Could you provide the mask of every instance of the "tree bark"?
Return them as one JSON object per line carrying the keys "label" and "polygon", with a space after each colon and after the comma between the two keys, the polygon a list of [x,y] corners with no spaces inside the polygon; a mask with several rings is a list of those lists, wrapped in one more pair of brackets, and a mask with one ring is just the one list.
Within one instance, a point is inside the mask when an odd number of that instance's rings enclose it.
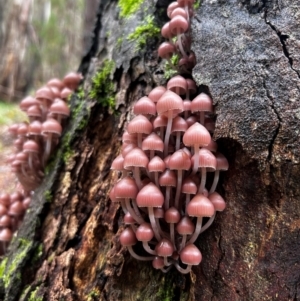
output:
{"label": "tree bark", "polygon": [[[300,270],[299,237],[300,232],[299,107],[299,56],[296,51],[300,39],[298,31],[300,3],[291,1],[281,2],[229,0],[203,1],[192,21],[193,48],[198,62],[192,74],[200,88],[212,94],[217,114],[214,138],[230,163],[230,170],[223,175],[218,188],[227,202],[227,209],[218,215],[212,227],[195,242],[203,254],[203,261],[187,275],[181,275],[174,269],[165,274],[153,269],[151,264],[133,260],[125,248],[121,247],[118,237],[123,226],[121,209],[109,200],[108,193],[118,176],[110,170],[111,162],[119,152],[121,144],[120,138],[127,123],[132,117],[132,104],[141,97],[148,94],[153,87],[165,83],[163,64],[158,58],[156,50],[161,39],[149,39],[145,48],[137,49],[137,44],[125,38],[151,14],[161,27],[167,20],[165,10],[170,1],[155,0],[145,1],[135,15],[125,20],[119,17],[119,9],[115,1],[100,0],[91,46],[81,63],[80,69],[85,75],[83,91],[73,96],[71,103],[72,115],[56,156],[48,167],[49,171],[42,186],[35,192],[33,203],[18,234],[11,244],[9,253],[3,260],[0,267],[1,281],[0,299],[7,301],[20,300],[181,300],[214,301],[300,300],[299,274]],[[94,87],[92,77],[103,69],[103,62],[108,59],[116,63],[109,80],[113,81],[116,100],[114,114],[103,105],[102,94],[97,100],[89,96]]]}

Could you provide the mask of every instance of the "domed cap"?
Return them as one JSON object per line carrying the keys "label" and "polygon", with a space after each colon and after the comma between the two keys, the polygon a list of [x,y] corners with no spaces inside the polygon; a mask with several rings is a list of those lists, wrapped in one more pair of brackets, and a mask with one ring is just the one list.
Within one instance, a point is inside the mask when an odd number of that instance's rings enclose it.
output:
{"label": "domed cap", "polygon": [[195,226],[189,217],[185,216],[179,221],[179,222],[176,227],[176,230],[179,234],[184,235],[190,235],[194,233],[195,227]]}
{"label": "domed cap", "polygon": [[[206,149],[202,148],[199,151],[199,167],[204,167],[208,170],[207,171],[211,172],[216,170],[216,165],[217,163],[216,158],[213,154],[213,153]],[[195,154],[192,158],[192,164],[194,164]]]}
{"label": "domed cap", "polygon": [[191,111],[194,112],[213,112],[213,104],[211,99],[207,94],[203,93],[200,94],[192,100],[191,107]]}
{"label": "domed cap", "polygon": [[12,231],[8,228],[3,228],[5,229],[0,230],[0,241],[8,242],[11,241],[13,235]]}
{"label": "domed cap", "polygon": [[148,242],[149,241],[154,237],[154,233],[152,228],[150,224],[148,223],[143,223],[137,228],[136,232],[136,236],[137,240],[142,241]]}
{"label": "domed cap", "polygon": [[197,186],[195,182],[190,178],[189,177],[185,179],[184,178],[182,185],[181,192],[187,194],[196,194],[197,192]]}
{"label": "domed cap", "polygon": [[60,79],[57,78],[53,78],[51,79],[47,82],[47,86],[50,87],[54,87],[60,90],[62,90],[64,88],[64,84],[63,83]]}
{"label": "domed cap", "polygon": [[168,42],[164,42],[159,46],[158,51],[158,56],[164,59],[170,59],[176,51],[176,49],[174,45]]}
{"label": "domed cap", "polygon": [[149,93],[148,98],[152,100],[155,104],[157,102],[162,95],[166,92],[166,88],[162,86],[159,86],[155,88]]}
{"label": "domed cap", "polygon": [[159,178],[159,185],[162,186],[169,186],[176,187],[177,183],[177,180],[175,172],[172,170],[166,169]]}
{"label": "domed cap", "polygon": [[178,15],[171,19],[170,24],[170,29],[171,33],[175,35],[179,34],[183,34],[184,33],[188,30],[189,26],[189,23],[186,18]]}
{"label": "domed cap", "polygon": [[150,134],[151,133],[153,128],[152,124],[145,116],[141,115],[140,115],[138,116],[137,116],[133,119],[132,119],[128,125],[127,130],[129,134],[140,133],[146,134]]}
{"label": "domed cap", "polygon": [[179,96],[175,93],[169,90],[168,91],[164,93],[162,97],[158,100],[157,105],[157,112],[159,115],[163,115],[168,116],[169,111],[173,111],[173,117],[174,117],[179,114],[183,111],[183,103],[181,97]]}
{"label": "domed cap", "polygon": [[135,234],[131,228],[126,228],[121,234],[119,239],[121,244],[121,245],[126,246],[132,246],[136,244],[137,242],[137,240]]}
{"label": "domed cap", "polygon": [[156,245],[155,250],[158,256],[167,257],[172,255],[174,251],[174,248],[172,242],[167,239],[164,238]]}
{"label": "domed cap", "polygon": [[42,99],[46,99],[52,102],[54,99],[54,95],[52,91],[49,87],[45,86],[46,87],[43,87],[36,91],[35,98],[38,100]]}
{"label": "domed cap", "polygon": [[206,128],[202,125],[200,123],[196,122],[196,123],[189,127],[188,129],[183,136],[183,142],[185,146],[194,146],[196,145],[201,146],[205,146],[209,144],[211,140],[211,137],[209,133]]}
{"label": "domed cap", "polygon": [[189,216],[204,217],[210,217],[214,215],[215,211],[214,207],[212,203],[208,198],[201,194],[197,194],[189,203],[187,206],[187,212]]}
{"label": "domed cap", "polygon": [[144,115],[156,115],[156,107],[154,102],[149,98],[145,96],[138,100],[134,106],[134,111],[133,109],[134,114],[139,115],[139,114]]}
{"label": "domed cap", "polygon": [[59,115],[64,118],[67,118],[70,114],[70,110],[66,103],[63,100],[56,98],[54,102],[52,104],[49,109],[50,114],[53,115]]}
{"label": "domed cap", "polygon": [[174,207],[171,207],[167,209],[165,213],[165,221],[168,223],[178,223],[180,220],[181,216],[179,211]]}
{"label": "domed cap", "polygon": [[81,74],[73,72],[70,72],[64,77],[63,82],[64,85],[72,90],[75,90],[78,86],[80,82],[83,78],[83,76]]}
{"label": "domed cap", "polygon": [[198,248],[193,244],[188,244],[188,245],[184,247],[182,251],[180,253],[180,258],[183,263],[189,265],[199,265],[202,259],[202,255]]}
{"label": "domed cap", "polygon": [[150,161],[147,168],[149,171],[150,172],[162,172],[166,169],[164,161],[159,157],[158,156],[154,156]]}
{"label": "domed cap", "polygon": [[182,95],[186,94],[187,90],[187,84],[186,79],[179,75],[177,75],[170,79],[167,84],[167,89],[172,91],[173,92],[179,94],[177,95]]}
{"label": "domed cap", "polygon": [[138,188],[135,181],[131,178],[128,176],[129,177],[125,177],[115,184],[114,189],[114,194],[116,198],[128,198],[135,199],[138,193]]}
{"label": "domed cap", "polygon": [[158,187],[154,184],[153,183],[149,183],[140,190],[137,196],[136,201],[138,206],[141,207],[162,207],[162,206],[164,202],[164,197],[162,193]]}
{"label": "domed cap", "polygon": [[38,143],[33,140],[30,140],[26,141],[23,145],[23,151],[26,153],[39,153],[39,147]]}
{"label": "domed cap", "polygon": [[142,150],[144,151],[149,150],[153,150],[161,152],[163,152],[164,147],[164,143],[160,137],[155,133],[152,132],[149,136],[146,137],[142,143]]}
{"label": "domed cap", "polygon": [[191,161],[187,153],[182,150],[179,150],[174,153],[171,156],[169,160],[169,168],[172,170],[189,170],[191,166]]}
{"label": "domed cap", "polygon": [[213,205],[215,209],[215,211],[222,211],[226,208],[226,204],[224,200],[221,195],[216,192],[212,192],[214,193],[210,194],[208,198],[209,198]]}
{"label": "domed cap", "polygon": [[60,124],[55,120],[51,118],[47,120],[42,124],[42,129],[41,133],[44,135],[50,134],[54,134],[58,136],[60,136],[62,132],[62,128]]}
{"label": "domed cap", "polygon": [[33,106],[34,105],[38,105],[39,103],[35,98],[31,96],[28,96],[21,101],[19,106],[22,111],[27,111],[29,107]]}
{"label": "domed cap", "polygon": [[149,160],[145,153],[140,149],[138,148],[134,148],[125,156],[124,161],[124,169],[132,169],[132,167],[139,167],[146,168],[149,162]]}

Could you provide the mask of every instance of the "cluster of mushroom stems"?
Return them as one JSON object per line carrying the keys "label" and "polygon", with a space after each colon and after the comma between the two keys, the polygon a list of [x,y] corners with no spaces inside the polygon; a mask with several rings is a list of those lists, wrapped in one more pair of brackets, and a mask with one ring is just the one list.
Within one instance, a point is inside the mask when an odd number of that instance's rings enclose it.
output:
{"label": "cluster of mushroom stems", "polygon": [[[120,203],[124,213],[125,228],[120,235],[120,243],[128,248],[131,255],[138,260],[151,260],[154,268],[166,272],[174,265],[180,273],[189,273],[193,265],[198,265],[202,259],[202,255],[195,243],[199,235],[211,225],[217,212],[225,209],[225,202],[221,195],[215,191],[218,182],[220,170],[228,170],[228,161],[217,149],[217,144],[211,137],[215,128],[213,103],[211,97],[204,93],[197,94],[198,88],[188,72],[195,65],[195,58],[190,49],[190,19],[193,13],[192,6],[194,1],[179,0],[168,7],[168,16],[172,19],[162,29],[162,35],[170,40],[160,45],[158,53],[164,59],[169,59],[174,54],[179,55],[181,63],[178,69],[180,73],[169,80],[166,87],[158,86],[145,96],[138,100],[134,106],[135,117],[130,121],[122,137],[121,153],[112,163],[111,169],[120,173],[120,178],[109,193],[111,201]],[[166,56],[165,48],[170,49]]]}
{"label": "cluster of mushroom stems", "polygon": [[14,139],[14,153],[7,158],[7,162],[11,167],[11,171],[15,173],[17,179],[15,191],[10,194],[3,191],[0,195],[0,255],[5,253],[14,233],[18,228],[30,203],[33,192],[41,183],[44,176],[44,170],[48,160],[58,143],[64,127],[66,118],[71,114],[67,102],[69,97],[78,86],[82,78],[81,74],[70,72],[62,80],[55,78],[49,80],[47,84],[36,91],[34,96],[28,96],[20,102],[20,109],[26,113],[28,120],[19,124],[15,124],[9,127],[9,133]]}

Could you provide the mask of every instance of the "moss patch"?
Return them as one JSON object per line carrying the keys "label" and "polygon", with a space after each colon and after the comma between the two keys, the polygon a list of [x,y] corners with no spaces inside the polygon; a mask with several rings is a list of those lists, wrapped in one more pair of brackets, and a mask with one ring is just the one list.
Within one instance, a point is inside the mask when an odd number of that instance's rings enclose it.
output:
{"label": "moss patch", "polygon": [[21,273],[16,271],[18,267],[22,262],[28,253],[28,252],[32,247],[32,242],[29,241],[24,239],[19,239],[19,245],[18,252],[15,256],[12,262],[7,263],[5,266],[4,272],[2,276],[3,282],[4,282],[4,286],[6,289],[9,285],[11,280],[14,279],[21,280]]}
{"label": "moss patch", "polygon": [[130,17],[133,14],[138,10],[143,2],[143,0],[119,0],[118,6],[119,6],[121,10],[120,15],[121,17],[126,18]]}
{"label": "moss patch", "polygon": [[135,41],[137,44],[137,48],[139,49],[143,48],[146,44],[148,39],[153,38],[159,36],[161,30],[160,29],[154,22],[154,17],[152,16],[147,16],[144,23],[140,26],[136,27],[134,32],[128,35],[127,39],[130,41]]}
{"label": "moss patch", "polygon": [[109,60],[105,60],[102,67],[95,75],[92,79],[92,87],[90,91],[89,96],[94,99],[104,107],[105,107],[113,111],[115,110],[115,99],[114,84],[112,80],[110,79],[112,75],[112,73],[115,67],[115,63],[114,62]]}
{"label": "moss patch", "polygon": [[29,297],[28,301],[43,301],[43,298],[42,297],[38,297],[36,296],[39,289],[39,287],[38,287],[33,291],[32,291]]}
{"label": "moss patch", "polygon": [[165,79],[169,79],[174,76],[178,73],[178,69],[177,71],[176,66],[178,66],[179,59],[179,55],[175,54],[171,57],[170,62],[171,60],[171,64],[170,65],[169,61],[166,61],[164,71],[164,75]]}
{"label": "moss patch", "polygon": [[193,6],[195,10],[199,8],[201,3],[201,0],[196,0],[196,1]]}
{"label": "moss patch", "polygon": [[6,258],[2,260],[0,264],[0,279],[2,279],[2,277],[3,277],[7,262],[7,258]]}
{"label": "moss patch", "polygon": [[70,133],[66,133],[63,138],[62,141],[62,145],[63,155],[62,155],[64,163],[67,163],[72,156],[74,155],[74,151],[71,148],[71,135]]}
{"label": "moss patch", "polygon": [[158,300],[165,301],[169,301],[173,300],[173,290],[174,292],[172,281],[170,278],[169,280],[164,277],[161,280],[161,286],[160,286],[156,295],[156,299]]}

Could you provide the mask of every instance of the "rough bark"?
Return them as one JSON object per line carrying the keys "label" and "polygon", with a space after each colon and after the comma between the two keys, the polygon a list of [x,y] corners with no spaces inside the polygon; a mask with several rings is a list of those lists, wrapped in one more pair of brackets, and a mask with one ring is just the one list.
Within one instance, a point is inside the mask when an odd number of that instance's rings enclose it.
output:
{"label": "rough bark", "polygon": [[[149,40],[145,49],[137,50],[135,43],[125,39],[148,15],[154,15],[161,26],[166,20],[161,12],[170,1],[146,1],[134,16],[126,20],[118,18],[117,2],[101,0],[98,9],[96,24],[90,49],[83,59],[80,69],[85,74],[84,97],[79,93],[72,98],[72,116],[57,154],[48,169],[52,167],[43,184],[34,194],[34,204],[26,216],[22,227],[11,245],[9,254],[1,265],[2,271],[1,296],[5,301],[22,300],[211,300],[300,300],[299,273],[300,269],[299,240],[300,214],[299,159],[299,57],[297,53],[299,14],[300,3],[292,1],[271,3],[267,1],[203,1],[193,21],[193,46],[198,62],[192,75],[198,84],[212,95],[217,111],[215,138],[230,162],[230,169],[223,177],[219,188],[228,203],[226,211],[218,215],[213,225],[196,243],[203,254],[203,262],[186,277],[173,270],[166,274],[153,270],[151,264],[138,262],[130,257],[127,251],[118,243],[118,234],[123,227],[121,209],[109,201],[107,193],[118,176],[110,171],[110,165],[120,148],[120,138],[124,128],[132,116],[132,105],[140,97],[148,93],[154,85],[163,83],[163,67],[157,56],[158,39]],[[117,62],[111,78],[115,84],[116,114],[112,114],[101,104],[102,100],[89,98],[89,91],[93,88],[91,78],[102,68],[105,58]],[[121,45],[116,45],[119,37],[123,37]]]}

